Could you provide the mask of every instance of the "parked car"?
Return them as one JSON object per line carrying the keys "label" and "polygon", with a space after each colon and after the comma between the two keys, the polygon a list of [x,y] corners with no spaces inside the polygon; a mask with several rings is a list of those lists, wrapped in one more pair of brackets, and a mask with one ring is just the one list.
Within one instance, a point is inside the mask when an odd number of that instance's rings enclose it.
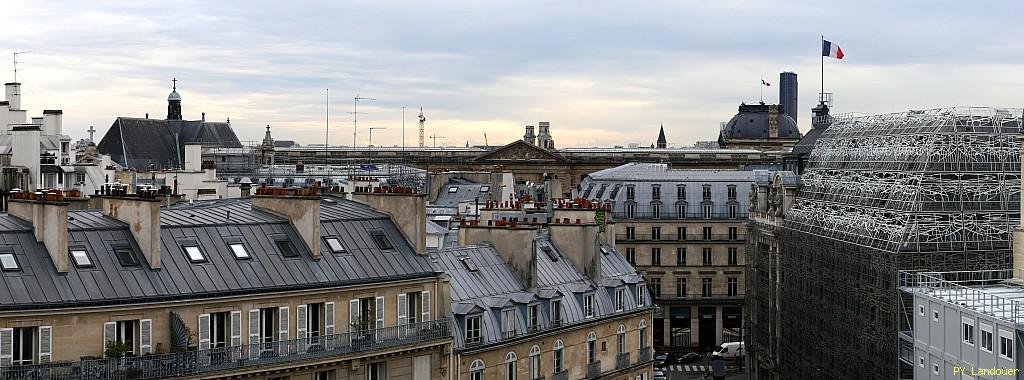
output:
{"label": "parked car", "polygon": [[667,353],[659,353],[654,356],[654,362],[653,364],[655,368],[660,368],[667,364],[666,361],[667,363],[668,357],[669,358]]}
{"label": "parked car", "polygon": [[693,352],[679,352],[671,355],[674,363],[679,364],[687,364],[699,362],[703,360],[703,355],[699,353]]}
{"label": "parked car", "polygon": [[652,380],[668,380],[668,378],[663,371],[659,370],[654,370],[653,373]]}
{"label": "parked car", "polygon": [[712,354],[713,357],[721,357],[726,359],[737,358],[742,358],[745,354],[743,342],[729,342],[721,344],[720,348],[713,353]]}

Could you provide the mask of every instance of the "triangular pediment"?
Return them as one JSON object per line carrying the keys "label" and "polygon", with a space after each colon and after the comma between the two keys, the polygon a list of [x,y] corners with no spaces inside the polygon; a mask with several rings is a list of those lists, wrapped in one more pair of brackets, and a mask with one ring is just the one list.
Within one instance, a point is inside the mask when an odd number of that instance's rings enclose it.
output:
{"label": "triangular pediment", "polygon": [[565,163],[569,161],[560,155],[525,142],[521,140],[517,140],[493,151],[485,153],[475,158],[474,161],[481,162],[503,162],[526,161],[533,161]]}

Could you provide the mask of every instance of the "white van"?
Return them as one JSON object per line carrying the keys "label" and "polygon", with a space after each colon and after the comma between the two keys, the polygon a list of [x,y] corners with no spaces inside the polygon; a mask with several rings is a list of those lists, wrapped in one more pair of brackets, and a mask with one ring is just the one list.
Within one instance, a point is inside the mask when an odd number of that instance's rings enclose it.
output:
{"label": "white van", "polygon": [[712,357],[720,357],[728,359],[736,357],[744,357],[744,342],[729,342],[727,343],[723,343],[718,350],[712,353]]}

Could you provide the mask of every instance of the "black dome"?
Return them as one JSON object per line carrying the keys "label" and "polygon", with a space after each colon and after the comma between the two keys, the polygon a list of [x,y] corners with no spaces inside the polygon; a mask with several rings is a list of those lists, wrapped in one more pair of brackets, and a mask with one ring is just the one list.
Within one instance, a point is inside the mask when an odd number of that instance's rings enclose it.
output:
{"label": "black dome", "polygon": [[[737,114],[729,121],[721,132],[720,139],[756,139],[769,138],[769,105],[763,104],[758,104],[754,105],[741,105]],[[800,138],[800,133],[794,120],[789,116],[783,113],[782,107],[779,105],[777,118],[778,122],[778,138]]]}

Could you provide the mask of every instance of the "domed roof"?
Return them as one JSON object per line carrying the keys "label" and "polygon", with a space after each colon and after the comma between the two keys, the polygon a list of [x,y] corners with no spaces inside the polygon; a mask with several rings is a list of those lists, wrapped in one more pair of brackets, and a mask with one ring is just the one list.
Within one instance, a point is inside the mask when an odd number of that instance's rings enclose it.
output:
{"label": "domed roof", "polygon": [[[765,104],[748,105],[744,104],[739,106],[739,111],[725,126],[720,133],[720,139],[760,139],[769,138],[769,119],[771,115],[769,111],[770,106]],[[778,138],[800,138],[801,135],[795,121],[789,116],[783,113],[780,106],[777,113],[778,128]]]}
{"label": "domed roof", "polygon": [[168,101],[181,101],[181,97],[180,97],[175,88],[168,96]]}

